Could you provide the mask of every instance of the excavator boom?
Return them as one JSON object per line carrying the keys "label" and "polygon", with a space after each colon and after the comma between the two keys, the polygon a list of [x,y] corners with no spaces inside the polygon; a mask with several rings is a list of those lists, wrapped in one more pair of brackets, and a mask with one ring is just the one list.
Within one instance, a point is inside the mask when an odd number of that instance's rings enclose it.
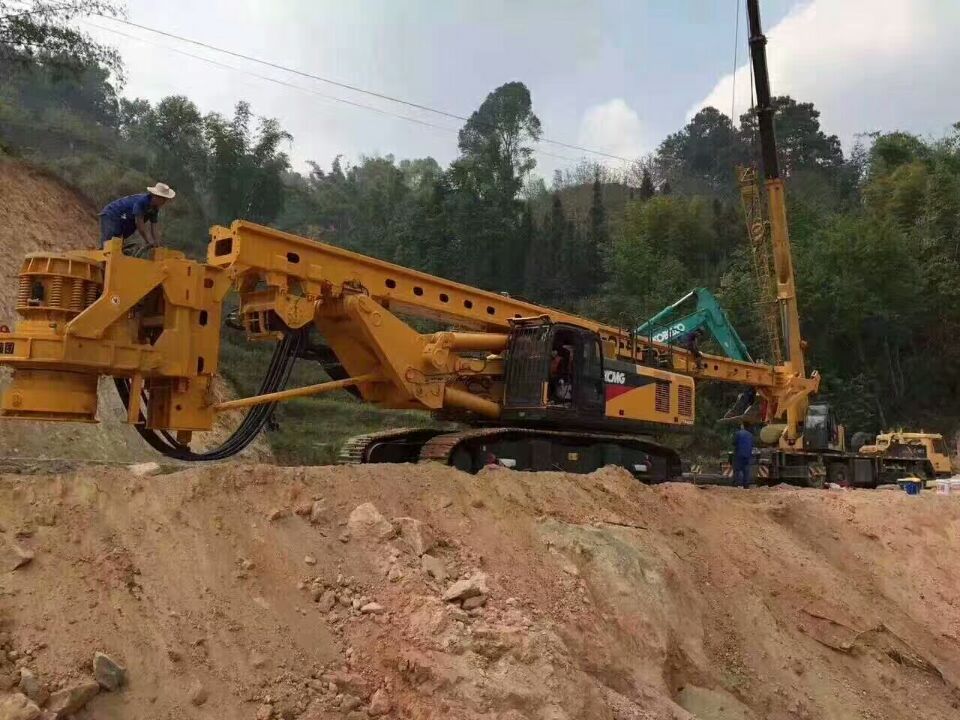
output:
{"label": "excavator boom", "polygon": [[[652,317],[637,328],[637,335],[650,337],[654,341],[674,345],[682,342],[684,337],[701,329],[707,330],[728,358],[745,362],[753,362],[748,350],[714,295],[707,288],[697,288],[692,291]],[[682,308],[688,308],[691,300],[696,300],[695,308],[688,313],[681,315]]]}

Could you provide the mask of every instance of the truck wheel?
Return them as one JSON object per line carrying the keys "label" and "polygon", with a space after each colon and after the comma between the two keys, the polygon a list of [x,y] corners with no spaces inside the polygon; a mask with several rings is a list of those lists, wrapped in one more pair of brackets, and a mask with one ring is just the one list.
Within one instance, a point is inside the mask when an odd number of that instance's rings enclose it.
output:
{"label": "truck wheel", "polygon": [[848,467],[842,463],[833,463],[828,466],[827,471],[827,476],[828,482],[837,484],[842,487],[850,487],[849,472]]}
{"label": "truck wheel", "polygon": [[826,470],[822,464],[823,463],[813,463],[807,466],[807,487],[818,489],[824,489]]}

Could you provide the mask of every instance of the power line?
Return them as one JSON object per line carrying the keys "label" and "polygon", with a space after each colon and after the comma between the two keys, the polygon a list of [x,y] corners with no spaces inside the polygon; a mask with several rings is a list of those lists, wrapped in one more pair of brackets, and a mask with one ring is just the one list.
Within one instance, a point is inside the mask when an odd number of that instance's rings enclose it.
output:
{"label": "power line", "polygon": [[[123,19],[97,14],[97,16],[105,19],[196,46],[258,64],[328,84],[355,92],[420,110],[465,122],[470,119],[466,116],[363,88],[255,57],[147,26]],[[549,138],[540,138],[540,142],[625,162],[633,162],[629,158],[582,146]]]}
{"label": "power line", "polygon": [[[307,93],[328,101],[340,103],[431,128],[454,134],[458,133],[457,129],[437,124],[407,115],[392,112],[378,107],[323,93],[311,88],[296,84],[217,61],[201,55],[160,43],[116,29],[105,27],[84,19],[84,24],[102,31],[114,34],[204,62],[217,67],[253,77],[268,82]],[[549,157],[570,162],[576,162],[575,158],[550,153],[540,149],[535,149],[536,153]]]}

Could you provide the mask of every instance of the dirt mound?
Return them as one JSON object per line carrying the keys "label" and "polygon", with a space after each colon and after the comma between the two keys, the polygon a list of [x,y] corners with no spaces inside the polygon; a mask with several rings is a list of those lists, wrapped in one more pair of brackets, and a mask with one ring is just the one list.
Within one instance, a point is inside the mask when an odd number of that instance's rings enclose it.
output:
{"label": "dirt mound", "polygon": [[79,718],[456,718],[461,720],[668,719],[949,718],[960,712],[960,498],[863,491],[699,489],[689,485],[640,486],[624,472],[607,469],[587,476],[495,470],[472,477],[441,466],[287,469],[233,464],[142,480],[122,471],[82,472],[72,476],[0,479],[0,524],[4,543],[0,641],[7,652],[0,674],[8,688],[25,667],[44,691],[69,692],[90,681],[93,653],[102,651],[127,667],[127,686],[90,699]]}
{"label": "dirt mound", "polygon": [[[49,251],[58,252],[95,247],[99,238],[98,209],[84,196],[47,172],[19,161],[0,157],[0,261],[0,324],[14,325],[18,276],[24,255],[32,252]],[[43,424],[24,421],[0,421],[0,465],[12,463],[20,467],[52,459],[77,459],[121,463],[128,463],[160,458],[124,420],[125,414],[112,383],[102,381],[99,396],[99,425]],[[250,460],[271,459],[268,445],[261,438],[243,456]],[[227,426],[221,425],[206,440],[207,445],[214,445],[227,434]],[[9,375],[3,369],[0,379],[4,385]],[[221,394],[230,395],[229,391],[223,388]]]}

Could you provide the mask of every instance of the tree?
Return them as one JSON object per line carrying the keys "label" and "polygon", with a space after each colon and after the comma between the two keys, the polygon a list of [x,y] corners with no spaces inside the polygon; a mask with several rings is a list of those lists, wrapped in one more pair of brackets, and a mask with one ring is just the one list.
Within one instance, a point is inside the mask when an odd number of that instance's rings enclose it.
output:
{"label": "tree", "polygon": [[[838,169],[843,163],[843,155],[839,139],[836,135],[827,135],[822,131],[819,120],[820,113],[812,103],[799,103],[790,96],[776,96],[770,101],[774,110],[774,123],[782,175],[789,176],[801,170]],[[754,109],[740,117],[740,138],[746,146],[758,147],[759,141],[757,119]]]}
{"label": "tree", "polygon": [[713,107],[705,107],[698,112],[682,130],[667,137],[658,148],[655,162],[664,179],[664,183],[686,192],[729,192],[732,186],[733,167],[745,157],[744,148],[730,118]]}
{"label": "tree", "polygon": [[168,96],[160,101],[140,122],[140,134],[157,150],[150,167],[151,174],[175,187],[183,196],[195,197],[204,180],[207,152],[202,115],[196,105],[184,96]]}
{"label": "tree", "polygon": [[589,213],[589,223],[582,255],[582,264],[578,269],[578,281],[576,285],[578,296],[590,295],[595,293],[599,290],[603,277],[603,269],[602,260],[609,244],[609,237],[606,211],[603,200],[603,187],[600,174],[598,171],[594,177],[591,202]]}
{"label": "tree", "polygon": [[120,57],[116,50],[94,40],[91,36],[76,29],[71,23],[79,17],[93,15],[124,16],[126,4],[120,0],[25,0],[16,4],[4,0],[0,0],[0,66],[27,68],[37,65],[46,66],[64,74],[78,75],[92,67],[102,67],[120,76],[122,69]]}
{"label": "tree", "polygon": [[281,143],[292,138],[274,119],[261,119],[255,135],[250,128],[253,117],[249,104],[242,101],[237,104],[233,119],[228,121],[217,113],[208,114],[204,120],[204,131],[209,147],[209,165],[207,182],[215,220],[224,224],[241,217],[264,223],[270,222],[282,210],[284,201],[282,175],[289,167],[289,158],[280,149]]}
{"label": "tree", "polygon": [[464,280],[492,289],[503,289],[503,280],[508,247],[516,238],[521,206],[518,199],[525,177],[534,166],[532,144],[539,139],[541,132],[540,121],[533,112],[529,91],[522,83],[512,82],[501,86],[489,94],[479,108],[472,114],[459,134],[460,155],[451,167],[450,176],[455,193],[450,202],[453,224],[462,252]]}
{"label": "tree", "polygon": [[470,117],[459,133],[458,140],[460,155],[453,168],[455,177],[465,187],[470,187],[482,198],[497,200],[516,198],[521,188],[524,176],[536,166],[531,145],[540,139],[541,123],[533,112],[529,90],[521,82],[512,82],[501,86],[489,94],[482,104]]}
{"label": "tree", "polygon": [[643,171],[642,178],[639,190],[639,198],[642,200],[648,200],[655,195],[655,190],[649,170],[645,168]]}

